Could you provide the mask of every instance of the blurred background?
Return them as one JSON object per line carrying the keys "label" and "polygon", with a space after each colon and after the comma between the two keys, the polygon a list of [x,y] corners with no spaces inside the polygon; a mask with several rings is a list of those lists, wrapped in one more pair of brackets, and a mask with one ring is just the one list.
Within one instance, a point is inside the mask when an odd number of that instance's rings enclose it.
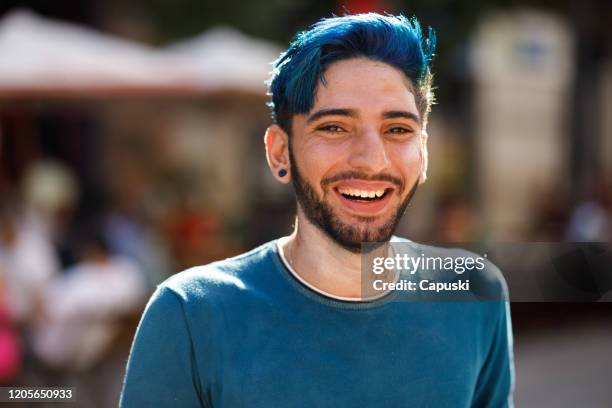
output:
{"label": "blurred background", "polygon": [[[440,43],[434,65],[437,101],[430,120],[430,176],[401,223],[398,234],[424,242],[609,242],[612,238],[612,29],[612,8],[607,1],[564,0],[556,1],[356,0],[350,1],[238,0],[36,1],[3,1],[0,7],[0,385],[76,386],[80,407],[116,406],[132,337],[145,303],[158,283],[185,268],[234,255],[290,232],[295,209],[292,191],[273,181],[264,159],[263,134],[270,122],[265,83],[271,64],[296,33],[324,16],[372,11],[417,15],[424,26],[434,26]],[[612,303],[513,303],[517,381],[515,398],[517,407],[612,407],[610,369],[612,362]]]}

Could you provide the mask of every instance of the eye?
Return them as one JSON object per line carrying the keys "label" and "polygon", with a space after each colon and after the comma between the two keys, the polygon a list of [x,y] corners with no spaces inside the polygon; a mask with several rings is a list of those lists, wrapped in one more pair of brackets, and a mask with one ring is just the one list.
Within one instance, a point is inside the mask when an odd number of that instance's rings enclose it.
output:
{"label": "eye", "polygon": [[396,134],[410,134],[415,132],[410,128],[404,127],[403,127],[393,127],[388,130],[389,133]]}
{"label": "eye", "polygon": [[324,125],[326,126],[322,126],[317,129],[318,130],[331,133],[337,133],[344,132],[344,129],[337,125]]}

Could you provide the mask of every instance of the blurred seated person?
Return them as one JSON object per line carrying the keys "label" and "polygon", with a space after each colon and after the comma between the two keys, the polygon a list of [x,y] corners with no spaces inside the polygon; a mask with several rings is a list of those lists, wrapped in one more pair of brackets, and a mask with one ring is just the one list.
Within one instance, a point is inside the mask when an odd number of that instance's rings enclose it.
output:
{"label": "blurred seated person", "polygon": [[100,361],[122,328],[122,321],[131,315],[140,313],[147,294],[146,283],[141,272],[133,262],[127,258],[111,254],[104,238],[100,236],[91,236],[83,241],[81,252],[81,261],[69,269],[51,285],[44,298],[45,318],[40,322],[33,340],[33,348],[38,357],[49,366],[56,369],[87,370]]}
{"label": "blurred seated person", "polygon": [[47,239],[45,234],[31,216],[17,210],[17,203],[4,200],[0,205],[0,274],[6,284],[6,301],[15,322],[26,331],[37,317],[40,301],[43,293],[59,271],[59,260],[51,242]]}

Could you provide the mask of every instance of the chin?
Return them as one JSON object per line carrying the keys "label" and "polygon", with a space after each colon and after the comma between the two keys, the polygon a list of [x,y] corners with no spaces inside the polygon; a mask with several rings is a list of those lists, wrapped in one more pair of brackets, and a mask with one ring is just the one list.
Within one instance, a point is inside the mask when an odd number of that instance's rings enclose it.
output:
{"label": "chin", "polygon": [[366,233],[370,232],[371,233],[386,227],[390,224],[394,222],[394,216],[397,212],[397,208],[392,211],[388,211],[384,214],[372,216],[353,214],[344,214],[341,216],[336,216],[336,219],[340,220],[342,224],[356,228],[361,232]]}
{"label": "chin", "polygon": [[346,248],[352,248],[356,252],[360,251],[362,243],[385,242],[389,241],[392,236],[396,226],[390,220],[387,222],[378,222],[374,225],[370,222],[335,222],[327,232],[337,242]]}

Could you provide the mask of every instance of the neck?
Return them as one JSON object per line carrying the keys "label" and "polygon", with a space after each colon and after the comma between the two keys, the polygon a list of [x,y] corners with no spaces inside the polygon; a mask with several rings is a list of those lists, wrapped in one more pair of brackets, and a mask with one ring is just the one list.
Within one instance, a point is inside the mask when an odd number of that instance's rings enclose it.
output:
{"label": "neck", "polygon": [[279,244],[284,255],[296,274],[310,285],[324,292],[340,298],[348,298],[352,300],[362,300],[362,284],[361,254],[351,252],[343,248],[333,241],[322,231],[308,221],[299,209],[293,234],[281,240]]}

